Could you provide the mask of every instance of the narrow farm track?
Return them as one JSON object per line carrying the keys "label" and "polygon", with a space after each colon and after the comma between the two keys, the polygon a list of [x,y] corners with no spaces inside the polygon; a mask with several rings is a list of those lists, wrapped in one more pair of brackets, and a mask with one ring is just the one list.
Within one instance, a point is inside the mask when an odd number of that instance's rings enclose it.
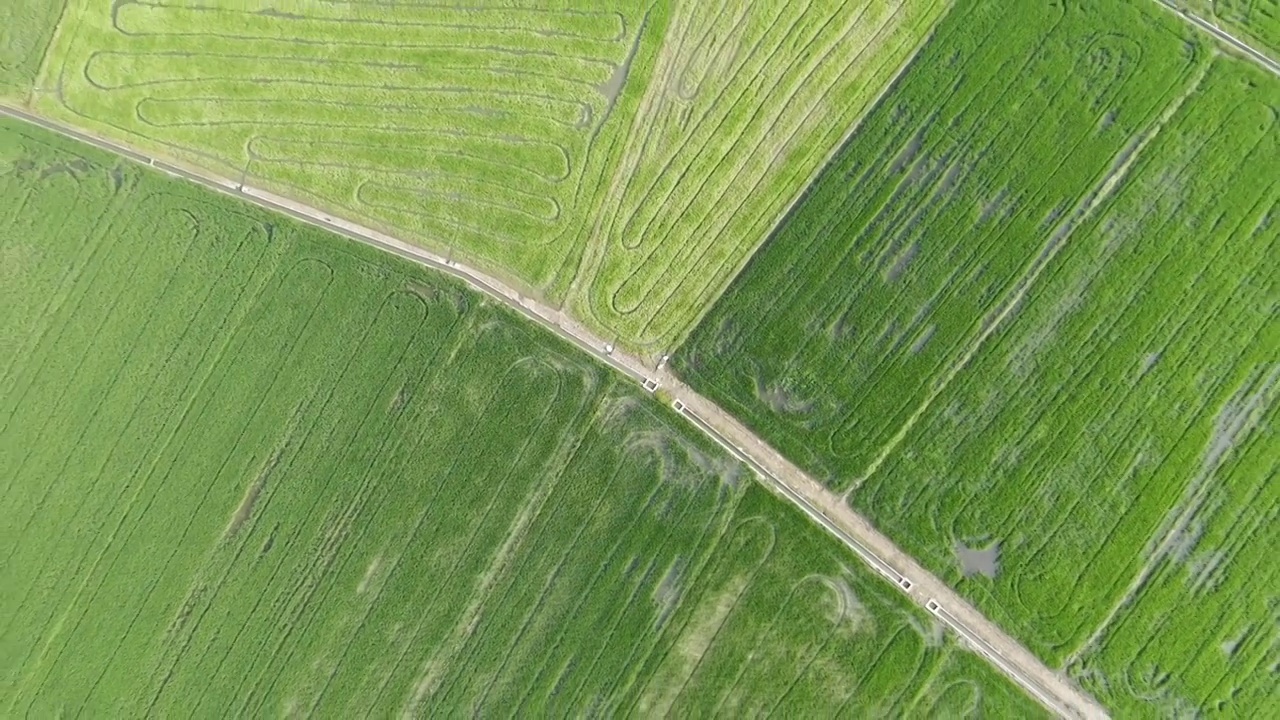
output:
{"label": "narrow farm track", "polygon": [[978,653],[1054,713],[1069,718],[1107,718],[1106,710],[1062,674],[1052,669],[960,597],[947,584],[931,574],[850,508],[840,497],[787,460],[720,407],[692,390],[665,368],[650,369],[640,359],[614,349],[560,311],[528,298],[492,277],[454,261],[412,246],[395,238],[294,201],[202,170],[181,167],[1,103],[0,113],[117,154],[197,184],[342,235],[460,279],[562,337],[654,392],[660,387],[673,398],[673,407],[695,426],[753,469],[762,483],[794,505],[855,552],[864,561],[956,633]]}
{"label": "narrow farm track", "polygon": [[1264,53],[1254,48],[1232,34],[1186,10],[1174,6],[1164,0],[1153,0],[1160,6],[1179,17],[1192,26],[1211,35],[1221,42],[1238,51],[1245,57],[1259,66],[1280,77],[1280,64]]}

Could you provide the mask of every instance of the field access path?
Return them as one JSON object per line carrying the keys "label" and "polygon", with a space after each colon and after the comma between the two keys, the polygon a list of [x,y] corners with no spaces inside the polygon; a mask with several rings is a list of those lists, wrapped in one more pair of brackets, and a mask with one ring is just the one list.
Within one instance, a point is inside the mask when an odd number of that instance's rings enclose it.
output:
{"label": "field access path", "polygon": [[1153,0],[1158,4],[1179,17],[1192,26],[1211,35],[1221,42],[1233,48],[1257,65],[1280,77],[1280,64],[1264,53],[1254,48],[1217,25],[1197,16],[1191,12],[1173,5],[1170,0]]}
{"label": "field access path", "polygon": [[664,367],[650,368],[645,362],[610,345],[558,309],[524,295],[488,274],[305,204],[199,169],[182,167],[2,103],[0,113],[111,152],[178,177],[349,238],[453,276],[514,309],[655,393],[661,387],[677,412],[751,468],[767,487],[799,508],[913,600],[957,634],[961,640],[1054,713],[1067,718],[1106,718],[1105,709],[1063,674],[1052,669],[987,618],[854,511],[840,497],[786,459],[726,411],[684,384]]}

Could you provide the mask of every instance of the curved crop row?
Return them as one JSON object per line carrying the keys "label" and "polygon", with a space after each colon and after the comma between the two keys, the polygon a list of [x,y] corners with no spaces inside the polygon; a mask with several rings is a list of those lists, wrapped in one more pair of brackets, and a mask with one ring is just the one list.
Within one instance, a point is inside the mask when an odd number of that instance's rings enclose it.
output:
{"label": "curved crop row", "polygon": [[640,31],[643,13],[623,2],[616,9],[595,3],[552,9],[498,5],[467,8],[433,4],[323,2],[293,3],[193,3],[182,0],[125,0],[105,11],[98,3],[71,2],[35,100],[41,109],[167,155],[210,166],[220,173],[304,199],[364,222],[398,229],[438,247],[451,246],[538,283],[564,250],[565,212],[576,201],[593,142],[612,106]]}
{"label": "curved crop row", "polygon": [[947,1],[811,0],[795,3],[679,2],[567,2],[538,7],[496,3],[461,7],[442,3],[123,0],[108,7],[90,0],[70,0],[33,95],[36,109],[153,152],[190,162],[442,250],[447,249],[567,306],[599,333],[655,356],[673,347],[737,272],[834,148],[921,44],[948,6]]}
{"label": "curved crop row", "polygon": [[768,4],[723,2],[682,3],[674,13],[650,81],[632,120],[615,169],[603,180],[607,188],[593,217],[586,259],[569,294],[575,310],[629,344],[656,355],[675,346],[738,271],[828,155],[908,59],[946,8],[943,2],[906,3],[871,0],[810,1]]}

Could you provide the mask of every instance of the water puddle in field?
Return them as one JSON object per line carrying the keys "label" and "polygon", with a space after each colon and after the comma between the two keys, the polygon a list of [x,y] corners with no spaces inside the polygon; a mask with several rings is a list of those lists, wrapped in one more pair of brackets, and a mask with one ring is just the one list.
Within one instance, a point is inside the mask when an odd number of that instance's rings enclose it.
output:
{"label": "water puddle in field", "polygon": [[56,162],[48,165],[42,168],[38,178],[42,181],[60,174],[73,174],[69,165],[65,163]]}
{"label": "water puddle in field", "polygon": [[658,606],[658,611],[654,625],[654,630],[658,631],[666,626],[667,621],[677,608],[680,600],[683,595],[683,585],[686,563],[683,557],[676,557],[652,593],[652,600]]}
{"label": "water puddle in field", "polygon": [[630,66],[631,59],[629,56],[624,62],[616,66],[612,74],[608,79],[596,86],[596,90],[604,97],[608,105],[612,106],[616,101],[621,92],[626,81]]}
{"label": "water puddle in field", "polygon": [[969,548],[964,543],[957,541],[955,545],[955,551],[963,573],[966,578],[979,574],[991,579],[995,578],[998,572],[999,558],[999,542],[994,542],[984,548],[978,549]]}
{"label": "water puddle in field", "polygon": [[614,70],[610,77],[595,88],[605,98],[606,102],[605,116],[607,116],[614,106],[624,87],[634,60],[638,52],[640,42],[648,21],[648,13],[646,13],[640,24],[627,55],[623,61],[615,66]]}
{"label": "water puddle in field", "polygon": [[15,143],[12,145],[0,145],[0,175],[4,175],[12,171],[17,170],[20,162],[24,159],[22,147]]}
{"label": "water puddle in field", "polygon": [[813,403],[802,399],[795,394],[775,385],[765,385],[757,377],[756,382],[756,394],[758,399],[769,407],[773,412],[783,415],[800,415],[809,413],[813,407]]}

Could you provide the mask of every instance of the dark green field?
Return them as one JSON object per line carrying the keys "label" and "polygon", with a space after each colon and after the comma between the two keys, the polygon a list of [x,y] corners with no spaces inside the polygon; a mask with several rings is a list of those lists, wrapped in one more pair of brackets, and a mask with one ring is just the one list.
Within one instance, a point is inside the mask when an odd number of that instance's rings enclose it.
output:
{"label": "dark green field", "polygon": [[[1274,431],[1280,385],[1280,229],[1277,225],[1280,83],[1259,68],[1215,52],[1152,2],[1109,8],[1012,9],[1005,3],[961,2],[941,24],[933,40],[673,359],[679,373],[848,498],[849,502],[1052,664],[1068,668],[1118,714],[1201,710],[1255,717],[1274,702],[1277,635],[1275,565],[1259,559],[1278,552],[1280,445]],[[971,551],[983,551],[999,568],[965,566]]]}
{"label": "dark green field", "polygon": [[1043,712],[982,662],[944,638],[935,623],[641,390],[507,311],[435,274],[7,120],[0,127],[0,594],[0,716],[240,716],[704,714],[1030,716]]}

